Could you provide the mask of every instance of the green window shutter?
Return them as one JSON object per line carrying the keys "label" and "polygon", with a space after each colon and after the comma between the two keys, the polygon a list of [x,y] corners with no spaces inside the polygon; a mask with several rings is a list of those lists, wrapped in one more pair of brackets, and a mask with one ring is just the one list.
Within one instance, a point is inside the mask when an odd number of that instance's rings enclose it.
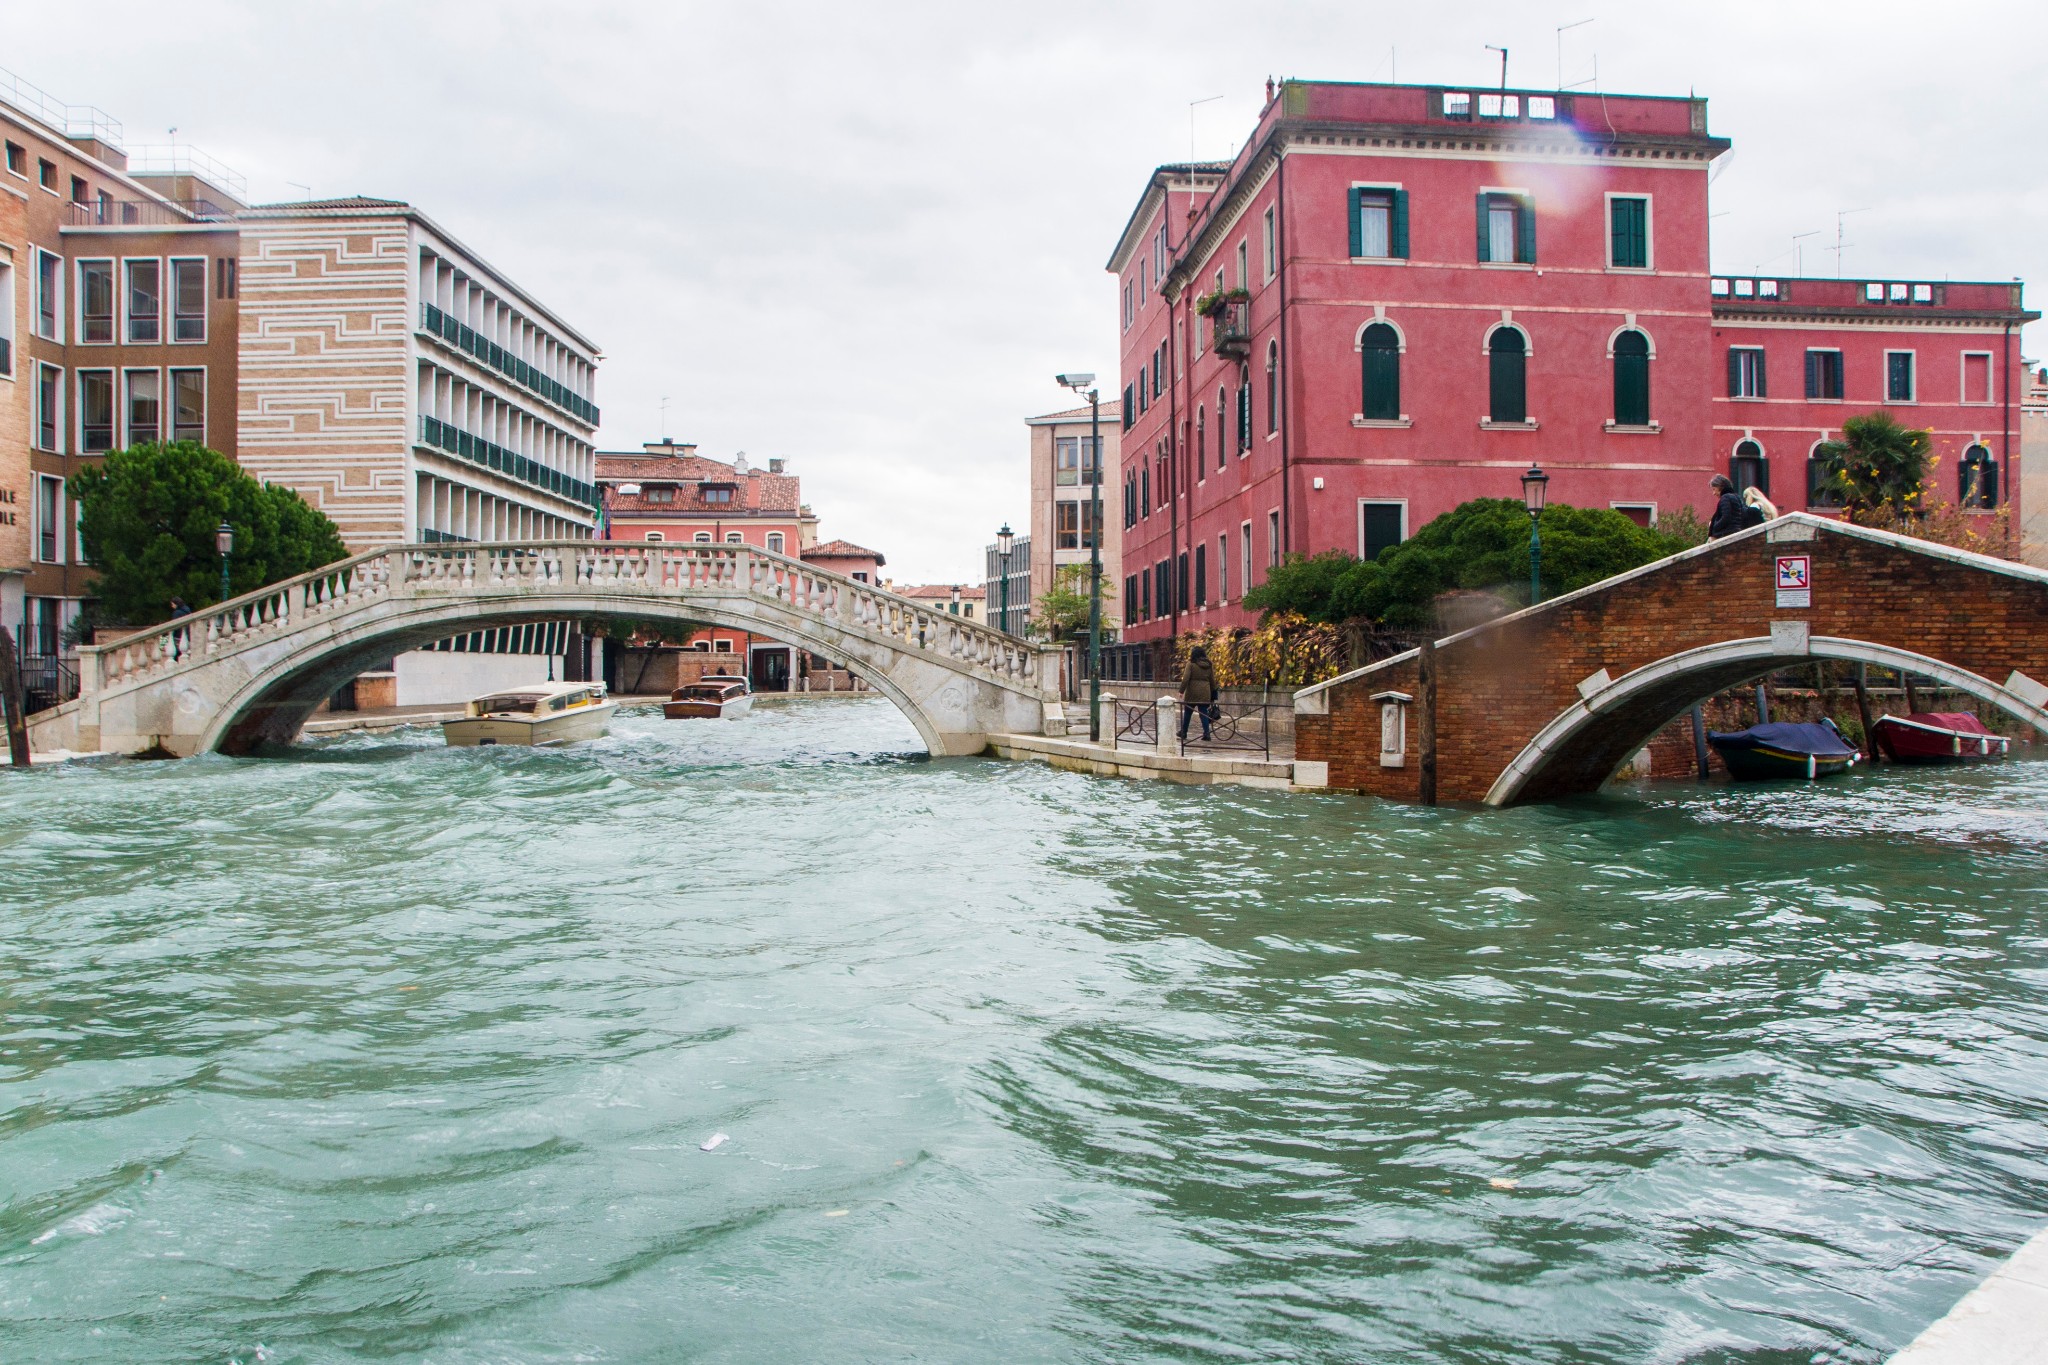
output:
{"label": "green window shutter", "polygon": [[1820,397],[1819,368],[1819,353],[1809,349],[1805,354],[1805,388],[1808,399]]}
{"label": "green window shutter", "polygon": [[1727,354],[1727,394],[1730,398],[1741,396],[1740,385],[1740,357],[1738,348],[1731,347]]}
{"label": "green window shutter", "polygon": [[1489,195],[1483,192],[1476,195],[1476,258],[1478,262],[1484,263],[1489,261],[1489,223],[1488,219]]}
{"label": "green window shutter", "polygon": [[1522,263],[1533,264],[1537,261],[1535,208],[1532,196],[1523,196],[1521,200],[1521,210],[1518,216],[1518,234],[1517,259]]}
{"label": "green window shutter", "polygon": [[1361,217],[1361,202],[1363,190],[1354,186],[1349,192],[1348,198],[1349,210],[1349,255],[1353,258],[1359,257],[1362,250]]}
{"label": "green window shutter", "polygon": [[1396,258],[1407,259],[1410,255],[1408,221],[1408,194],[1404,189],[1393,192],[1391,255]]}
{"label": "green window shutter", "polygon": [[[1756,352],[1756,391],[1755,396],[1759,398],[1767,398],[1767,366],[1765,360],[1765,352],[1759,348]],[[1768,493],[1767,486],[1764,492]]]}

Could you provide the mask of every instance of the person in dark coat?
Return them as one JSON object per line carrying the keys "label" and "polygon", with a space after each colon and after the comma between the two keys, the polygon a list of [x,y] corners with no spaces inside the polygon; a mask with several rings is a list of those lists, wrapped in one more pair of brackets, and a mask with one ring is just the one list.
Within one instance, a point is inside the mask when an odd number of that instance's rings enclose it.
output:
{"label": "person in dark coat", "polygon": [[1179,725],[1179,739],[1186,742],[1190,719],[1199,713],[1203,742],[1211,739],[1211,722],[1216,692],[1214,669],[1205,648],[1197,646],[1192,651],[1181,681],[1181,715]]}
{"label": "person in dark coat", "polygon": [[1744,529],[1747,519],[1747,510],[1728,476],[1717,474],[1712,478],[1710,487],[1718,494],[1717,503],[1708,527],[1709,540],[1722,538]]}

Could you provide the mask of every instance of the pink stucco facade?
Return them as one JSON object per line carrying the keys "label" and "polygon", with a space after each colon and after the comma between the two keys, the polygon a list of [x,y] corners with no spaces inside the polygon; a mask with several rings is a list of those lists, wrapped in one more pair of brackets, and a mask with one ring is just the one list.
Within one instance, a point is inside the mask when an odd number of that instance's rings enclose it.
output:
{"label": "pink stucco facade", "polygon": [[[1473,496],[1518,497],[1521,472],[1541,464],[1554,502],[1617,507],[1646,522],[1679,506],[1710,507],[1706,484],[1745,439],[1760,447],[1781,507],[1804,508],[1807,450],[1845,415],[1880,407],[1887,349],[1916,348],[1920,390],[1900,419],[1936,429],[1950,483],[1963,450],[1977,443],[2000,465],[2000,495],[2017,487],[2017,408],[2003,429],[1996,418],[2020,380],[2016,325],[2023,319],[2017,285],[1944,285],[1930,298],[1863,302],[1865,282],[1796,280],[1717,282],[1709,271],[1708,169],[1729,143],[1708,133],[1705,100],[1288,82],[1278,88],[1233,162],[1164,166],[1153,174],[1108,264],[1119,279],[1125,638],[1141,640],[1208,626],[1253,624],[1238,600],[1285,553],[1374,552]],[[1845,397],[1810,403],[1804,395],[1805,349],[1840,347]],[[1729,346],[1763,346],[1764,396],[1732,398]],[[1197,315],[1198,301],[1220,289],[1248,296],[1217,321]],[[1964,351],[1992,357],[1966,371],[1982,391],[1963,401]]]}

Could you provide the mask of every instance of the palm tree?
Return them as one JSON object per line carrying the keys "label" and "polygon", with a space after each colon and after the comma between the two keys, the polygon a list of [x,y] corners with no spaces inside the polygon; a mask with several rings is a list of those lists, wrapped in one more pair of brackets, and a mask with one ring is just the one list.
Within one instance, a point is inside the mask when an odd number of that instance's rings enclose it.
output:
{"label": "palm tree", "polygon": [[1823,462],[1822,476],[1816,491],[1839,497],[1852,519],[1887,506],[1897,518],[1921,512],[1931,448],[1931,431],[1903,426],[1887,412],[1879,411],[1845,420],[1841,439],[1824,442],[1815,449],[1815,457]]}

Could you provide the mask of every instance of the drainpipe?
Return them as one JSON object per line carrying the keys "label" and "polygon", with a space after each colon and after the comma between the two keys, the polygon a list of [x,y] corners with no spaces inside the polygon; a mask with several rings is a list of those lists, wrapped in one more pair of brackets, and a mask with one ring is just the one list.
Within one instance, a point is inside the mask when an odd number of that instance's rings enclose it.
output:
{"label": "drainpipe", "polygon": [[[1178,383],[1169,384],[1169,421],[1167,439],[1169,477],[1171,486],[1170,549],[1170,580],[1174,610],[1170,620],[1170,638],[1177,643],[1179,617],[1186,604],[1183,598],[1178,545],[1180,492],[1183,480],[1179,450]],[[1174,311],[1169,305],[1167,350],[1169,367],[1172,362]]]}
{"label": "drainpipe", "polygon": [[2007,500],[2010,500],[2012,472],[2010,465],[2010,431],[2011,425],[2010,402],[2010,355],[2012,322],[2008,319],[2004,325],[2003,334],[2001,374],[2002,418],[2000,463],[2006,480]]}
{"label": "drainpipe", "polygon": [[[1285,141],[1281,138],[1276,184],[1276,201],[1275,206],[1277,249],[1279,256],[1277,276],[1279,319],[1277,331],[1281,343],[1279,355],[1281,394],[1289,392],[1287,377],[1291,370],[1291,350],[1286,340],[1286,272],[1287,266],[1285,200]],[[1282,402],[1283,415],[1280,421],[1282,518],[1281,559],[1291,550],[1291,447],[1292,414],[1285,411],[1287,404]]]}

